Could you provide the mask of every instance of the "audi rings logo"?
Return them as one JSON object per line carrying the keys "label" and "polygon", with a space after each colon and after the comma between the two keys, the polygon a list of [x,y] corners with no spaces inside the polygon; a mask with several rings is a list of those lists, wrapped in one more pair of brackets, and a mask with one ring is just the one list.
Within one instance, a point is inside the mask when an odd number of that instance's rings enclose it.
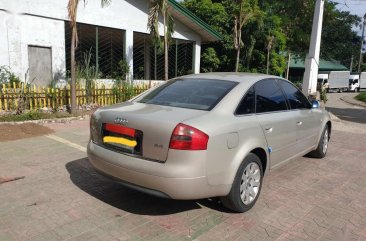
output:
{"label": "audi rings logo", "polygon": [[125,125],[128,124],[128,120],[123,118],[117,117],[114,121],[115,124]]}

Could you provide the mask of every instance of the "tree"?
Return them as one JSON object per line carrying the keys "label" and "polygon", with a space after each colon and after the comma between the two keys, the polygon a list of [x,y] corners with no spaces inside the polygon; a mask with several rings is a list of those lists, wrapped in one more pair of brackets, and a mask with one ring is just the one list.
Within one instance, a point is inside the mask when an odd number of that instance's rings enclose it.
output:
{"label": "tree", "polygon": [[[321,58],[331,60],[336,60],[347,66],[351,64],[352,55],[359,56],[359,51],[361,43],[361,38],[357,34],[352,28],[360,23],[361,19],[357,16],[344,11],[339,11],[336,7],[336,3],[328,2],[326,6],[324,14],[324,20],[322,38],[321,54]],[[354,67],[358,66],[354,64]]]}
{"label": "tree", "polygon": [[244,44],[242,40],[242,30],[248,23],[252,21],[256,18],[260,16],[261,12],[259,9],[258,5],[256,0],[235,0],[234,3],[234,26],[233,30],[234,40],[234,47],[237,53],[236,58],[235,72],[238,72],[239,66],[240,55],[240,51]]}
{"label": "tree", "polygon": [[[219,61],[217,71],[232,71],[234,64],[238,71],[257,72],[266,73],[267,65],[267,53],[269,57],[269,74],[282,75],[286,70],[287,52],[304,59],[309,49],[315,2],[314,0],[296,0],[290,1],[280,0],[184,0],[182,4],[199,17],[221,33],[223,40],[219,42],[202,45],[202,53],[214,53],[205,51],[209,48],[213,48]],[[359,53],[360,39],[352,28],[360,22],[360,18],[347,12],[339,11],[333,1],[326,1],[324,15],[321,54],[322,59],[335,59],[348,66],[351,62],[352,52],[355,57]],[[246,4],[244,14],[250,13],[255,6],[259,14],[242,27],[241,31],[236,27],[236,39],[234,32],[233,24],[240,27],[240,2]],[[272,35],[274,37],[274,41],[269,52],[267,48]],[[358,63],[354,62],[354,67]]]}
{"label": "tree", "polygon": [[[72,36],[71,37],[71,82],[70,86],[71,92],[71,113],[75,115],[76,109],[76,72],[75,51],[76,49],[78,44],[77,27],[77,22],[76,24],[77,16],[77,12],[79,1],[80,0],[69,0],[67,8],[68,10],[68,15],[69,17]],[[111,0],[101,0],[101,5],[102,7],[106,6],[110,4]],[[84,3],[85,5],[85,0],[82,0]]]}
{"label": "tree", "polygon": [[148,18],[148,23],[147,25],[151,35],[154,44],[160,47],[161,45],[161,40],[159,32],[159,14],[162,14],[163,18],[164,32],[164,61],[165,65],[164,70],[165,76],[165,80],[168,80],[168,52],[169,42],[171,41],[174,30],[174,23],[173,19],[168,10],[168,0],[151,0],[151,5]]}
{"label": "tree", "polygon": [[202,72],[213,72],[217,70],[220,64],[220,60],[218,57],[216,52],[214,48],[210,47],[208,48],[207,48],[202,52],[201,61],[201,68]]}

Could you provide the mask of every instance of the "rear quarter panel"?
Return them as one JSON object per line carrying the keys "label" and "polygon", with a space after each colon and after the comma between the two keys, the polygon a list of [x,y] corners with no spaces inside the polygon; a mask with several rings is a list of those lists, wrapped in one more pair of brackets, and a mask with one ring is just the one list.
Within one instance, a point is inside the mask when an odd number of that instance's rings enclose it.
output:
{"label": "rear quarter panel", "polygon": [[[209,139],[206,162],[206,174],[209,185],[231,185],[238,169],[243,160],[250,152],[252,150],[259,147],[264,149],[267,154],[267,160],[269,159],[264,135],[255,115],[240,116],[218,114],[216,113],[209,113],[209,114],[184,122],[187,124],[195,127],[203,131],[209,135]],[[237,141],[235,140],[235,136],[237,136]]]}

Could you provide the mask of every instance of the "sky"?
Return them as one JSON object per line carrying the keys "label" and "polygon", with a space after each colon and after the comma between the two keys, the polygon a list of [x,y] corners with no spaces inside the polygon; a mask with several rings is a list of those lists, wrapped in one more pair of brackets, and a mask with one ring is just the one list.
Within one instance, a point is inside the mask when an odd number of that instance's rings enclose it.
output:
{"label": "sky", "polygon": [[361,17],[363,17],[366,12],[366,0],[332,0],[335,2],[339,3],[338,8],[345,11],[349,11],[354,14],[358,15]]}
{"label": "sky", "polygon": [[[366,0],[332,0],[335,2],[339,3],[338,8],[343,11],[347,11],[352,12],[350,13],[360,16],[362,19],[366,12]],[[361,29],[359,28],[355,28],[356,32],[357,30],[360,36],[361,34]]]}

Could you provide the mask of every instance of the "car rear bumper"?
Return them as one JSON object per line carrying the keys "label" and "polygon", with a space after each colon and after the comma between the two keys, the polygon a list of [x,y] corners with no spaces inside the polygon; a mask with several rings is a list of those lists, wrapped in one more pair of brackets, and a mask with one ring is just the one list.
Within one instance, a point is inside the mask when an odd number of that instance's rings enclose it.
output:
{"label": "car rear bumper", "polygon": [[222,185],[212,186],[207,183],[205,163],[206,152],[196,152],[188,155],[187,160],[182,160],[182,153],[173,150],[169,151],[168,158],[165,163],[154,162],[126,155],[109,150],[90,141],[88,147],[88,157],[90,162],[97,171],[116,180],[129,187],[157,196],[184,200],[197,199],[227,195],[232,185]]}

